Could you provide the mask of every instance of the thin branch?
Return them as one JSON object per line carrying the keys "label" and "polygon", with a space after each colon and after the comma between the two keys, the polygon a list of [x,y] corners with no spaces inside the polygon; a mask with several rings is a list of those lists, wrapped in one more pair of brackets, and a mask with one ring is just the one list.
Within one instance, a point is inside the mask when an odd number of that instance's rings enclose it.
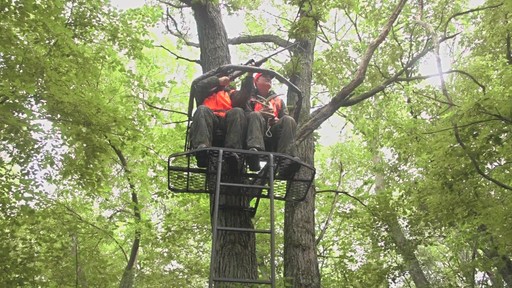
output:
{"label": "thin branch", "polygon": [[[462,125],[457,126],[460,128],[463,128],[478,124],[484,123],[492,121],[496,121],[500,119],[485,119],[487,120],[482,120],[476,121]],[[451,130],[453,130],[453,127],[448,127],[450,128],[446,128],[435,130],[436,131],[423,132],[422,134],[428,135],[445,132]]]}
{"label": "thin branch", "polygon": [[156,106],[152,104],[145,100],[141,99],[144,103],[145,104],[150,107],[154,109],[166,112],[168,112],[180,114],[187,116],[187,113],[179,111],[168,109]]}
{"label": "thin branch", "polygon": [[[452,105],[452,103],[449,103],[449,102],[437,99],[437,97],[432,97],[423,93],[421,93],[418,91],[413,90],[415,93],[416,94],[422,97],[432,100],[432,101],[448,105]],[[458,106],[454,104],[453,104],[453,106]]]}
{"label": "thin branch", "polygon": [[190,62],[195,63],[201,65],[201,61],[199,60],[194,60],[180,56],[175,53],[169,49],[162,45],[156,45],[153,47],[158,47],[162,48],[171,54],[175,56],[177,60],[181,59]]}
{"label": "thin branch", "polygon": [[419,18],[415,20],[419,25],[425,28],[432,38],[434,46],[434,53],[436,61],[436,65],[440,80],[441,86],[441,90],[443,94],[452,105],[453,101],[450,96],[447,90],[446,84],[443,73],[442,63],[440,55],[440,41],[439,37],[433,27],[428,23]]}
{"label": "thin branch", "polygon": [[512,186],[510,186],[499,181],[493,178],[486,174],[485,173],[480,167],[478,162],[477,161],[470,152],[462,140],[460,136],[458,127],[455,123],[453,127],[455,137],[458,143],[470,159],[470,160],[477,172],[479,174],[484,178],[501,187],[508,190],[512,190]]}
{"label": "thin branch", "polygon": [[138,197],[136,191],[136,187],[131,178],[131,172],[128,167],[128,163],[121,150],[116,147],[110,140],[108,140],[109,144],[116,154],[121,163],[122,168],[126,176],[131,193],[131,197],[133,208],[133,214],[137,226],[135,229],[135,234],[131,250],[129,259],[126,266],[125,271],[128,271],[134,268],[140,245],[141,235],[141,231],[139,226],[141,221],[141,214],[139,206]]}
{"label": "thin branch", "polygon": [[506,123],[512,124],[512,118],[508,118],[503,116],[500,114],[496,114],[485,111],[482,111],[482,113],[488,115],[496,117],[497,119],[502,121]]}
{"label": "thin branch", "polygon": [[[199,43],[189,42],[185,34],[181,32],[178,26],[177,22],[171,14],[170,13],[168,8],[166,11],[166,22],[165,26],[167,31],[172,35],[175,36],[180,39],[188,46],[199,48]],[[169,20],[173,23],[174,27],[176,30],[176,32],[170,28],[169,24]]]}
{"label": "thin branch", "polygon": [[324,30],[324,27],[322,25],[318,25],[319,28],[321,33],[323,36],[323,38],[322,38],[319,36],[317,36],[319,40],[328,45],[331,47],[332,47],[332,43],[330,42],[328,37]]}
{"label": "thin branch", "polygon": [[361,36],[359,32],[359,30],[357,24],[357,14],[354,20],[350,16],[350,12],[349,14],[346,10],[345,13],[347,16],[347,17],[354,27],[354,29],[356,33],[357,37],[359,41],[359,43],[362,43],[363,41]]}
{"label": "thin branch", "polygon": [[512,53],[511,36],[510,32],[507,32],[506,43],[506,56],[509,65],[512,65]]}
{"label": "thin branch", "polygon": [[179,120],[181,121],[167,122],[162,123],[162,125],[171,125],[183,123],[187,123],[189,121],[187,120]]}
{"label": "thin branch", "polygon": [[58,204],[63,206],[64,208],[70,212],[77,218],[82,222],[102,232],[114,241],[123,254],[126,260],[127,261],[128,261],[128,257],[122,246],[111,234],[111,233],[86,220],[78,213],[64,204]]}
{"label": "thin branch", "polygon": [[368,206],[363,202],[359,199],[357,197],[353,196],[347,192],[343,191],[333,190],[319,190],[321,191],[316,191],[316,193],[314,194],[330,192],[334,193],[347,195],[349,197],[355,200],[360,203],[360,204],[366,208],[368,208]]}
{"label": "thin branch", "polygon": [[[468,77],[479,86],[482,90],[485,95],[486,89],[486,87],[482,84],[473,76],[467,72],[460,70],[449,70],[444,72],[441,74],[446,74],[457,73],[462,74]],[[438,77],[441,75],[439,74],[429,74],[431,75],[426,75],[410,77],[406,78],[397,78],[396,81],[407,81],[407,82],[411,81],[420,80],[424,80],[429,78]]]}
{"label": "thin branch", "polygon": [[450,18],[446,21],[444,29],[444,35],[446,35],[448,24],[449,26],[450,21],[459,16],[461,16],[467,14],[484,10],[489,9],[491,9],[499,7],[503,5],[503,3],[500,3],[500,4],[489,6],[476,8],[461,12],[455,14],[449,17]]}
{"label": "thin branch", "polygon": [[[320,232],[318,237],[315,242],[315,244],[317,247],[325,235],[327,228],[328,227],[334,213],[334,209],[338,200],[339,194],[340,193],[336,193],[331,205],[331,207],[328,215],[325,221],[322,229]],[[343,168],[343,163],[340,161],[339,177],[338,178],[337,188],[338,190],[341,184],[341,181],[344,169]]]}

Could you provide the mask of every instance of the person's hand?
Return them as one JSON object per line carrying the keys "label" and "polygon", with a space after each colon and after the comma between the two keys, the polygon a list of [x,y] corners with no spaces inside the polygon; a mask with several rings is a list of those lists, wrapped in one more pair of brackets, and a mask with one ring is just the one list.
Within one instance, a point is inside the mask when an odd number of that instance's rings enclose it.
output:
{"label": "person's hand", "polygon": [[272,108],[267,106],[265,106],[259,111],[266,120],[269,121],[269,118],[271,122],[271,126],[274,122],[275,124],[275,117],[274,112]]}
{"label": "person's hand", "polygon": [[228,86],[230,83],[231,82],[229,77],[227,76],[222,76],[224,77],[220,77],[219,80],[219,84],[222,86]]}

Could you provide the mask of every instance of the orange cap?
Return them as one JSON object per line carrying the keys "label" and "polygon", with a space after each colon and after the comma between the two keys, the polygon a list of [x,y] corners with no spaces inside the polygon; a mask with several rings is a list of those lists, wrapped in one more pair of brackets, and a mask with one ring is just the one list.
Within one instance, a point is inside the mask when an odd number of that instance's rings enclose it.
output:
{"label": "orange cap", "polygon": [[260,72],[261,73],[256,73],[254,76],[254,82],[255,84],[257,80],[263,75],[270,77],[272,80],[273,76],[272,75],[264,74]]}

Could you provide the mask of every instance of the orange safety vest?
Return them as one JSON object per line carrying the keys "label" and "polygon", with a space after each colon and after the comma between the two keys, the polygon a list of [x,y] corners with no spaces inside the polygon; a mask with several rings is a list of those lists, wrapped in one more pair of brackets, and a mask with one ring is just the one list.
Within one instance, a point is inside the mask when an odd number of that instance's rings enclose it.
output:
{"label": "orange safety vest", "polygon": [[232,90],[228,92],[224,90],[223,90],[216,92],[208,97],[204,100],[203,105],[207,106],[209,108],[213,111],[215,115],[222,117],[225,117],[226,112],[232,109],[232,104],[230,96],[235,90]]}
{"label": "orange safety vest", "polygon": [[[279,112],[280,111],[282,107],[281,106],[282,102],[280,98],[279,97],[275,97],[269,101],[270,106],[272,107],[275,118],[278,118]],[[257,102],[256,102],[254,107],[254,111],[260,111],[262,108],[263,110],[263,105],[261,103]]]}

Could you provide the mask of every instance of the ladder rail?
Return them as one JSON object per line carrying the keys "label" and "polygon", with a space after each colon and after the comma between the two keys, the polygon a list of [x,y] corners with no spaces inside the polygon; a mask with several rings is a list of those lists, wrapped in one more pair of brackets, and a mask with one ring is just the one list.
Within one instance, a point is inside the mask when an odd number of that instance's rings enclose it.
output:
{"label": "ladder rail", "polygon": [[215,190],[213,202],[213,207],[212,232],[212,247],[210,261],[210,268],[209,287],[213,287],[214,271],[215,264],[214,262],[216,257],[215,252],[218,233],[218,217],[219,211],[220,189],[220,182],[222,167],[222,161],[223,151],[221,148],[219,151],[217,165],[217,174]]}
{"label": "ladder rail", "polygon": [[271,275],[270,279],[272,288],[275,288],[276,272],[275,273],[276,268],[275,259],[275,223],[274,190],[274,175],[273,171],[274,167],[274,159],[272,154],[270,154],[269,159],[270,166],[269,185],[270,188],[268,193],[269,195],[270,212],[270,216],[271,244],[270,242],[271,248]]}
{"label": "ladder rail", "polygon": [[[227,183],[221,181],[223,149],[220,149],[218,156],[216,176],[215,190],[213,198],[212,241],[212,248],[210,262],[210,268],[209,287],[213,288],[214,282],[250,283],[259,284],[267,284],[274,288],[276,287],[275,238],[275,232],[274,179],[274,158],[272,154],[269,155],[269,181],[268,186],[262,185],[246,185],[239,183]],[[270,264],[271,274],[269,280],[247,279],[239,279],[219,277],[215,277],[216,249],[217,240],[219,231],[246,232],[270,234]],[[268,189],[268,196],[270,204],[269,210],[270,214],[270,229],[268,230],[255,229],[251,228],[227,227],[219,227],[218,223],[220,195],[220,190],[221,186],[236,187],[241,187]]]}

